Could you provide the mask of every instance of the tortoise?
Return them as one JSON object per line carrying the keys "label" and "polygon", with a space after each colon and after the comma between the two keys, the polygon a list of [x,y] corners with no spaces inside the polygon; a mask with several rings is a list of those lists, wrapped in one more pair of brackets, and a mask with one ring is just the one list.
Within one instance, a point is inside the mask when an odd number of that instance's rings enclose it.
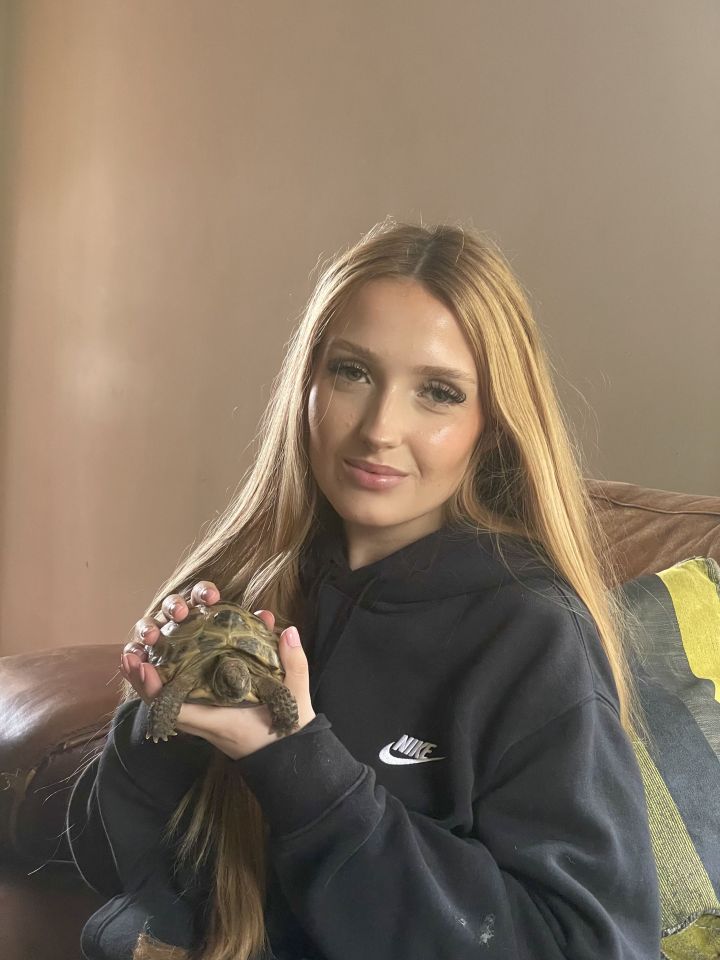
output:
{"label": "tortoise", "polygon": [[272,729],[282,735],[290,734],[298,723],[298,709],[294,696],[282,682],[285,674],[279,658],[277,637],[259,617],[235,603],[222,601],[211,605],[199,604],[191,608],[187,617],[180,622],[170,621],[161,628],[161,636],[152,646],[148,646],[149,662],[155,666],[164,686],[149,707],[146,739],[167,741],[169,736],[176,735],[175,725],[182,702],[242,707],[264,703],[269,707],[272,718]]}

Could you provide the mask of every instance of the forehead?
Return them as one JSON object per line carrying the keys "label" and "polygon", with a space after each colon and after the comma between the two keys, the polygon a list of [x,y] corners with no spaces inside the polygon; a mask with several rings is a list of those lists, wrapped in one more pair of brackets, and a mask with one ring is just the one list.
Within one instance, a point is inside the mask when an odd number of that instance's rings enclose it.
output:
{"label": "forehead", "polygon": [[421,284],[413,280],[377,279],[366,283],[356,290],[343,311],[333,318],[325,333],[324,342],[327,349],[331,349],[336,340],[349,340],[369,348],[375,353],[390,360],[405,358],[408,364],[441,364],[464,367],[470,374],[475,368],[473,353],[459,324],[452,311]]}

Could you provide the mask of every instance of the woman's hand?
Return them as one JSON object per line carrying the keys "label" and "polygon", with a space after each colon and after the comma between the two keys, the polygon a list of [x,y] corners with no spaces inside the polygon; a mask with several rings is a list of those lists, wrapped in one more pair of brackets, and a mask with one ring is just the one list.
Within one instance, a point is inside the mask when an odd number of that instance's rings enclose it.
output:
{"label": "woman's hand", "polygon": [[[238,708],[182,703],[176,724],[177,730],[202,737],[233,759],[240,759],[278,739],[279,735],[271,729],[271,715],[268,707],[262,704],[252,707]],[[201,603],[211,605],[220,601],[220,592],[214,583],[200,580],[192,589],[189,605],[180,594],[170,595],[163,600],[158,618],[144,617],[135,624],[134,638],[124,646],[121,661],[121,671],[145,703],[150,703],[159,693],[163,684],[155,667],[149,663],[147,647],[151,647],[160,637],[160,627],[171,620],[179,622],[186,618],[191,607]],[[315,717],[310,698],[308,665],[296,627],[288,627],[279,636],[278,650],[285,676],[284,682],[295,698],[299,714],[298,730]],[[271,611],[262,610],[255,613],[269,629],[274,630],[275,618]]]}

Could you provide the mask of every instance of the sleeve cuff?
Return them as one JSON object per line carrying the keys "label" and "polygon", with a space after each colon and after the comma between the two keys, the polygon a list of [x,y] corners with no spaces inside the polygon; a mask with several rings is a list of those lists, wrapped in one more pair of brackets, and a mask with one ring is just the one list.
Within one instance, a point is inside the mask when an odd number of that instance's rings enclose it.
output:
{"label": "sleeve cuff", "polygon": [[289,834],[306,827],[319,818],[334,804],[363,780],[370,768],[355,759],[331,730],[331,722],[321,713],[297,732],[273,742],[249,755],[234,762],[260,804],[272,835],[277,836]]}

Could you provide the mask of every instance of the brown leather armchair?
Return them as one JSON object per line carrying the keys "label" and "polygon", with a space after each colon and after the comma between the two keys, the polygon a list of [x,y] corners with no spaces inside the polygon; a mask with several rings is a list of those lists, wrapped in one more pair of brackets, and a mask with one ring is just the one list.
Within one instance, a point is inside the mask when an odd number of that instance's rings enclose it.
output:
{"label": "brown leather armchair", "polygon": [[[0,658],[0,951],[1,960],[80,960],[79,937],[84,922],[104,901],[84,885],[71,859],[64,833],[66,807],[77,770],[84,758],[101,746],[119,698],[120,682],[117,669],[122,638],[112,644],[72,646]],[[586,481],[619,564],[619,582],[662,569],[691,556],[711,556],[720,562],[720,497],[701,496],[644,488],[624,482]]]}

